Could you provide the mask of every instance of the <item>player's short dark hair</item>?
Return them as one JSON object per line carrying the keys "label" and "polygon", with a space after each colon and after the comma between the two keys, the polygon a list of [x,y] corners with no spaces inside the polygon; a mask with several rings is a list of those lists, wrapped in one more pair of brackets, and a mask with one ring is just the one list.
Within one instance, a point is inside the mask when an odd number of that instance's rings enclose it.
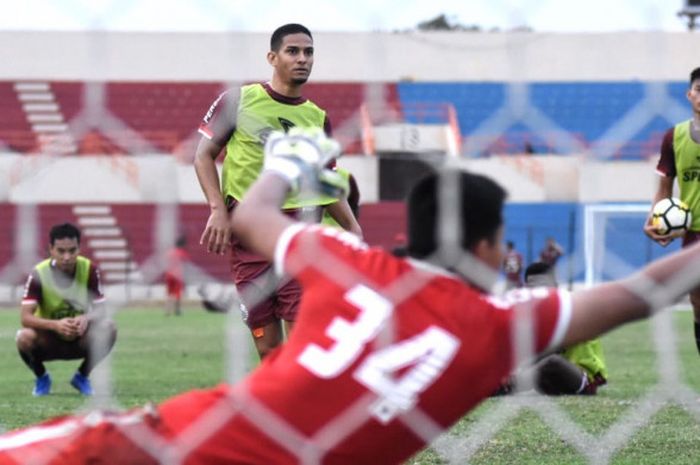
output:
{"label": "player's short dark hair", "polygon": [[290,23],[279,27],[273,33],[270,40],[270,51],[278,51],[282,44],[284,37],[288,35],[299,33],[303,33],[309,36],[313,40],[312,35],[308,28],[300,24],[294,23]]}
{"label": "player's short dark hair", "polygon": [[551,272],[553,268],[549,264],[542,262],[533,262],[525,269],[524,276],[526,282],[530,276],[547,274]]}
{"label": "player's short dark hair", "polygon": [[515,246],[514,242],[512,241],[507,241],[506,244],[509,248],[514,248]]}
{"label": "player's short dark hair", "polygon": [[74,225],[70,223],[64,223],[55,225],[50,229],[49,234],[49,243],[53,246],[56,240],[63,239],[76,239],[77,243],[80,244],[81,234],[79,229]]}
{"label": "player's short dark hair", "polygon": [[[492,242],[496,240],[496,233],[502,222],[502,209],[507,192],[494,181],[484,176],[462,171],[449,171],[443,174],[459,176],[461,211],[461,223],[462,235],[460,244],[463,249],[469,251],[483,238]],[[408,255],[418,258],[426,258],[438,249],[438,220],[441,208],[439,186],[442,176],[433,172],[418,182],[409,194],[408,203]]]}
{"label": "player's short dark hair", "polygon": [[693,69],[690,74],[689,85],[692,86],[693,82],[699,79],[700,79],[700,67],[696,67],[698,68]]}

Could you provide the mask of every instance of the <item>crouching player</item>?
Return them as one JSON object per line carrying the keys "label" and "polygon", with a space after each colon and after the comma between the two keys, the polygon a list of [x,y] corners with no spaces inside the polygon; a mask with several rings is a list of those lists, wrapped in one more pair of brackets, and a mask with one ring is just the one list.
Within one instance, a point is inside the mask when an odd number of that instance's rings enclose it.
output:
{"label": "crouching player", "polygon": [[[599,387],[607,384],[608,373],[601,341],[597,338],[562,349],[559,353],[547,355],[536,363],[534,367],[534,375],[535,389],[544,395],[563,395],[568,394],[595,395]],[[528,287],[537,287],[542,286],[554,288],[558,286],[554,273],[549,264],[542,262],[536,262],[529,265],[525,271],[525,282]]]}
{"label": "crouching player", "polygon": [[[91,371],[110,351],[116,341],[116,328],[112,322],[102,319],[103,312],[98,308],[104,301],[98,268],[88,259],[80,255],[80,230],[71,224],[66,223],[53,226],[49,234],[49,258],[37,264],[28,278],[21,306],[21,318],[22,328],[17,331],[16,343],[20,356],[36,377],[33,396],[45,396],[51,392],[52,379],[44,364],[46,361],[83,359],[69,383],[83,395],[92,395],[92,388],[89,377]],[[101,336],[99,341],[92,339],[95,334]]]}

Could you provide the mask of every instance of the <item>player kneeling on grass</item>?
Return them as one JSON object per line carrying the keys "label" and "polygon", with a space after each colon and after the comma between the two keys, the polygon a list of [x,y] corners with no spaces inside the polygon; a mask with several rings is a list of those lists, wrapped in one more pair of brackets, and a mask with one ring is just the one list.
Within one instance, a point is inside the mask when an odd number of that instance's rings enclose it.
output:
{"label": "player kneeling on grass", "polygon": [[[92,388],[88,377],[91,371],[110,351],[116,341],[116,329],[112,322],[98,319],[103,313],[96,307],[104,301],[98,268],[88,259],[79,255],[80,245],[80,231],[71,223],[55,225],[49,232],[49,258],[37,264],[27,280],[21,307],[21,323],[23,328],[18,330],[16,337],[17,348],[22,359],[36,376],[33,396],[43,396],[50,393],[52,380],[43,362],[55,360],[84,359],[69,383],[83,395],[92,395]],[[101,341],[93,341],[93,333],[99,334]]]}
{"label": "player kneeling on grass", "polygon": [[[600,340],[596,338],[566,348],[557,353],[547,355],[537,361],[533,367],[525,370],[520,374],[519,379],[533,379],[535,390],[546,395],[595,395],[599,387],[607,383],[608,374],[602,347]],[[542,262],[536,262],[529,265],[525,271],[525,283],[529,288],[542,287],[557,288],[557,283],[554,271],[549,264]],[[497,394],[510,393],[515,387],[516,377],[512,376],[510,381],[500,388]]]}
{"label": "player kneeling on grass", "polygon": [[331,179],[322,168],[334,146],[318,136],[291,133],[271,136],[266,146],[266,169],[232,215],[234,232],[252,249],[273,262],[277,272],[293,275],[304,289],[297,323],[287,343],[273,352],[240,383],[184,393],[159,405],[153,415],[147,410],[118,415],[96,414],[68,418],[0,436],[0,465],[13,464],[28,458],[37,463],[67,464],[108,463],[113,465],[169,463],[196,464],[400,464],[429,443],[487,397],[513,368],[516,360],[514,335],[523,315],[529,315],[532,354],[538,354],[588,340],[618,325],[648,316],[700,282],[700,244],[651,264],[630,279],[572,293],[546,288],[522,289],[509,300],[489,295],[486,291],[497,278],[502,258],[504,190],[489,178],[449,169],[421,180],[409,196],[408,259],[398,258],[383,250],[368,248],[357,236],[329,228],[295,222],[279,211],[287,194],[323,177],[321,185],[332,191]]}

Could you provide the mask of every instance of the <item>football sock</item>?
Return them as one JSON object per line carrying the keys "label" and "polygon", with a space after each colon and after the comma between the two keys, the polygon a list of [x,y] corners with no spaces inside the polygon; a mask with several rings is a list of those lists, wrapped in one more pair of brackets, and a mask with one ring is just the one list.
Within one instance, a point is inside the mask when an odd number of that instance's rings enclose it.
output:
{"label": "football sock", "polygon": [[696,346],[699,353],[700,355],[700,323],[696,322],[694,324],[694,330]]}
{"label": "football sock", "polygon": [[46,373],[46,369],[43,363],[35,360],[32,356],[22,351],[18,351],[21,357],[24,362],[32,371],[36,377],[41,377]]}
{"label": "football sock", "polygon": [[78,367],[77,372],[86,377],[89,377],[90,371],[88,367],[89,367],[89,363],[87,359]]}

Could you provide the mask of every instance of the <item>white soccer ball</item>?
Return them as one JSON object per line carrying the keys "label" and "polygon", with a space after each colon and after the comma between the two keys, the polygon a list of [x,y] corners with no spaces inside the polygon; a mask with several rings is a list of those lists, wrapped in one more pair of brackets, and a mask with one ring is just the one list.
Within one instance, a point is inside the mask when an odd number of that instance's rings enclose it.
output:
{"label": "white soccer ball", "polygon": [[692,219],[691,213],[687,205],[678,198],[670,197],[661,200],[655,204],[652,213],[652,223],[659,234],[666,235],[681,236],[689,229]]}

